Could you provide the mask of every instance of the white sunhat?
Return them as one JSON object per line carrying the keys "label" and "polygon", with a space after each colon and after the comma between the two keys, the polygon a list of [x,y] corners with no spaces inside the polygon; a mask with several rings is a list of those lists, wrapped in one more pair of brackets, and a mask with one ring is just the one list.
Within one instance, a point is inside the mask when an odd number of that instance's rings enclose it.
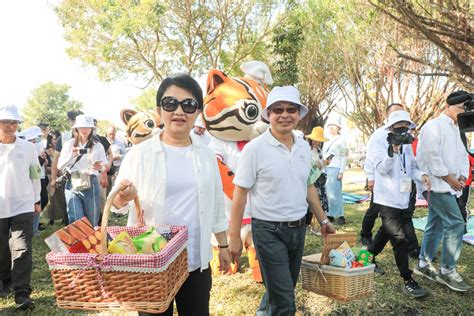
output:
{"label": "white sunhat", "polygon": [[35,139],[42,136],[42,134],[41,129],[37,126],[32,126],[20,132],[19,136],[24,138],[24,139],[29,141],[30,140]]}
{"label": "white sunhat", "polygon": [[196,126],[202,128],[206,128],[206,127],[202,120],[201,115],[198,115],[194,124],[194,126]]}
{"label": "white sunhat", "polygon": [[389,129],[393,124],[400,122],[405,121],[410,123],[409,128],[412,129],[416,128],[416,124],[411,120],[410,115],[408,112],[401,110],[393,112],[389,115],[388,121],[385,126],[385,129]]}
{"label": "white sunhat", "polygon": [[273,84],[273,81],[270,70],[266,64],[260,61],[248,61],[241,64],[240,68],[242,72],[249,77],[259,82],[260,83],[271,85]]}
{"label": "white sunhat", "polygon": [[0,120],[11,120],[21,122],[23,121],[16,106],[12,105],[8,105],[0,107]]}
{"label": "white sunhat", "polygon": [[342,129],[341,118],[336,116],[331,116],[333,117],[329,117],[325,125],[326,127],[330,125],[334,125]]}
{"label": "white sunhat", "polygon": [[81,114],[76,117],[76,120],[74,125],[73,128],[95,128],[94,119],[93,117],[87,115]]}
{"label": "white sunhat", "polygon": [[290,86],[285,86],[281,87],[277,86],[272,89],[267,98],[267,104],[266,108],[262,111],[262,116],[265,120],[269,121],[268,111],[272,105],[278,102],[283,101],[289,102],[298,105],[300,118],[301,120],[308,112],[308,108],[300,102],[300,94],[297,88]]}

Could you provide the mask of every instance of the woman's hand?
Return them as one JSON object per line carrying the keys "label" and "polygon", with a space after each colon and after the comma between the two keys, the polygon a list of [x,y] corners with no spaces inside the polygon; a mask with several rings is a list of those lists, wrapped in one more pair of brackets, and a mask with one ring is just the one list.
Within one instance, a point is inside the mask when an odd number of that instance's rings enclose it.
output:
{"label": "woman's hand", "polygon": [[94,169],[98,171],[100,171],[102,169],[102,165],[100,161],[97,162],[96,161],[92,167]]}
{"label": "woman's hand", "polygon": [[134,186],[132,182],[126,179],[123,179],[120,183],[120,190],[114,199],[113,203],[114,207],[119,208],[117,209],[124,207],[125,205],[136,197],[137,197],[137,190],[135,186]]}
{"label": "woman's hand", "polygon": [[339,173],[337,177],[337,180],[341,181],[343,178],[343,173]]}
{"label": "woman's hand", "polygon": [[229,248],[219,248],[219,256],[218,254],[220,266],[219,267],[219,271],[223,272],[227,272],[230,270],[231,264],[231,256],[229,250]]}

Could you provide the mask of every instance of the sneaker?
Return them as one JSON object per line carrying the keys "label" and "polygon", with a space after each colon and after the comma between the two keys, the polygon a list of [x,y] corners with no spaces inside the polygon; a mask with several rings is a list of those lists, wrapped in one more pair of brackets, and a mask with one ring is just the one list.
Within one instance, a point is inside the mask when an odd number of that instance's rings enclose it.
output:
{"label": "sneaker", "polygon": [[375,266],[374,271],[374,273],[377,273],[381,275],[384,275],[385,273],[384,269],[380,268],[377,263],[374,262]]}
{"label": "sneaker", "polygon": [[334,217],[330,216],[327,216],[327,219],[332,223],[334,223]]}
{"label": "sneaker", "polygon": [[402,287],[402,291],[409,296],[410,296],[415,299],[424,297],[428,295],[428,292],[424,289],[420,287],[416,281],[411,278],[409,280],[405,280],[403,285]]}
{"label": "sneaker", "polygon": [[15,309],[19,310],[23,310],[23,311],[28,309],[34,307],[34,304],[30,297],[26,295],[17,295],[15,296],[15,300],[16,306],[15,304]]}
{"label": "sneaker", "polygon": [[12,285],[10,280],[5,280],[0,282],[0,298],[6,298],[12,291]]}
{"label": "sneaker", "polygon": [[339,217],[337,221],[337,225],[345,225],[346,223],[345,219],[342,215],[342,217]]}
{"label": "sneaker", "polygon": [[372,238],[365,237],[361,237],[361,243],[363,246],[367,246],[368,247],[372,242]]}
{"label": "sneaker", "polygon": [[415,274],[423,276],[432,281],[436,281],[436,279],[438,275],[437,270],[430,264],[429,264],[422,268],[417,264],[417,265],[414,270],[414,272]]}
{"label": "sneaker", "polygon": [[439,273],[436,277],[436,281],[447,286],[451,289],[455,291],[463,292],[467,291],[472,287],[467,284],[467,283],[463,281],[462,277],[455,271],[453,271],[453,272],[449,274],[445,274]]}

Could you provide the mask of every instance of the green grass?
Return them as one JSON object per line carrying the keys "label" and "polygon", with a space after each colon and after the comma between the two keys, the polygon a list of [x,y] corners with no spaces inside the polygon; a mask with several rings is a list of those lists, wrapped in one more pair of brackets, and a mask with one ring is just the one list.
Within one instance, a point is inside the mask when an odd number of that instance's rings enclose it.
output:
{"label": "green grass", "polygon": [[[428,315],[434,314],[443,315],[474,315],[474,291],[459,293],[450,290],[446,287],[415,276],[420,285],[430,290],[430,296],[422,300],[413,300],[406,297],[400,290],[401,282],[391,247],[389,244],[386,248],[378,257],[380,264],[386,271],[386,276],[375,275],[375,292],[372,297],[351,303],[340,303],[331,299],[303,290],[299,283],[296,290],[297,308],[306,315],[359,315],[363,314],[378,315],[415,315],[419,314]],[[214,278],[211,300],[211,315],[254,315],[264,290],[263,286],[252,281],[246,258],[242,257],[240,273],[229,276],[219,276]],[[77,315],[92,314],[108,315],[125,313],[97,313],[63,310],[56,308],[53,286],[45,256],[49,250],[42,240],[60,226],[57,225],[42,232],[40,237],[34,238],[34,266],[32,276],[32,285],[34,289],[32,296],[36,303],[35,310],[18,314],[12,307],[14,302],[12,298],[0,300],[0,315]],[[337,227],[338,231],[351,232],[358,232],[368,203],[345,205],[346,217],[348,224],[342,227]],[[474,271],[472,259],[474,255],[474,247],[465,243],[458,264],[458,270],[470,284],[474,284]],[[312,254],[322,251],[322,241],[320,236],[316,236],[308,232],[305,247],[305,254]],[[363,184],[344,185],[344,191],[360,194],[364,194]],[[348,171],[345,175],[346,179],[355,176],[363,175],[360,170]],[[414,217],[420,217],[426,215],[426,209],[417,209]],[[420,243],[422,238],[422,232],[417,231]],[[416,262],[411,260],[410,264],[413,269]],[[375,231],[381,223],[377,220]],[[137,313],[126,313],[131,316]],[[121,218],[120,223],[125,222]]]}

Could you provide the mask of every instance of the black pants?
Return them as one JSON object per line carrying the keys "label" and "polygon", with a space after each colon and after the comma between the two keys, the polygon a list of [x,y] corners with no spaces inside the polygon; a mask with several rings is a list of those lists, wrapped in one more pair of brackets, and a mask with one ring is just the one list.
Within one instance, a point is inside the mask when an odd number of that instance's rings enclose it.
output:
{"label": "black pants", "polygon": [[33,212],[20,214],[9,218],[0,218],[0,280],[8,282],[11,281],[15,295],[30,295],[32,290],[30,284],[32,268],[32,248],[33,226]]}
{"label": "black pants", "polygon": [[[209,315],[209,308],[210,292],[212,284],[211,268],[201,271],[198,269],[190,273],[188,277],[177,293],[175,299],[178,311],[178,315],[188,316],[187,315],[205,316]],[[173,316],[173,301],[164,313],[154,314],[139,312],[138,315],[160,315]]]}
{"label": "black pants", "polygon": [[40,180],[41,184],[40,200],[41,206],[42,211],[48,203],[49,201],[49,196],[47,188],[49,181],[47,177],[44,177],[46,178]]}
{"label": "black pants", "polygon": [[[413,189],[410,195],[410,200],[408,209],[404,212],[403,216],[407,218],[404,221],[404,230],[407,241],[407,250],[410,252],[415,251],[419,251],[419,247],[420,248],[413,224],[412,219],[414,213],[416,201],[416,188],[413,182],[412,185]],[[380,211],[380,206],[373,202],[373,195],[372,193],[369,207],[364,216],[360,233],[361,237],[372,238],[372,230]]]}
{"label": "black pants", "polygon": [[[469,197],[470,186],[468,185],[464,187],[462,191],[462,195],[458,198],[457,197],[457,202],[462,216],[465,223],[466,225],[467,221],[467,204]],[[467,229],[465,225],[465,229],[464,233],[467,233]]]}
{"label": "black pants", "polygon": [[390,241],[392,245],[395,257],[395,260],[401,276],[405,279],[409,278],[411,276],[411,272],[409,266],[406,237],[404,227],[407,221],[411,221],[411,217],[406,216],[407,210],[398,209],[377,204],[377,206],[380,211],[380,216],[382,220],[382,225],[375,236],[373,241],[367,250],[371,252],[376,256],[383,250],[387,242]]}

